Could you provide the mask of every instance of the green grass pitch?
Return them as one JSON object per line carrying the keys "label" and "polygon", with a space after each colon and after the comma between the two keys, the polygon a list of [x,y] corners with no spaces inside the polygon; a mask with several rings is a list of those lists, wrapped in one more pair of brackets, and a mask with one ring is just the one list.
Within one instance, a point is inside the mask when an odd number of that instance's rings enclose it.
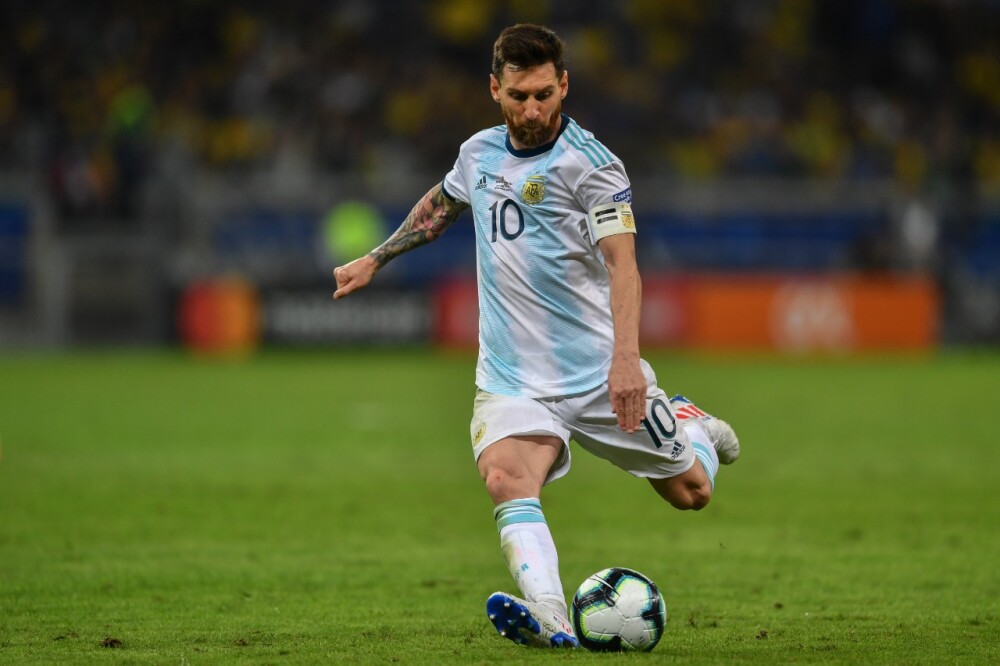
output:
{"label": "green grass pitch", "polygon": [[631,566],[651,576],[664,589],[670,615],[666,636],[651,654],[613,656],[522,649],[497,637],[482,611],[489,592],[514,589],[500,555],[490,505],[471,459],[468,424],[473,398],[474,357],[421,351],[268,353],[243,362],[208,361],[170,353],[89,353],[0,357],[0,663],[273,663],[780,663],[995,663],[1000,657],[1000,357],[993,353],[953,353],[930,357],[792,358],[648,354],[665,391],[682,393],[734,423],[743,443],[743,459],[721,471],[712,504],[700,513],[680,513],[659,500],[646,484],[575,448],[571,475],[544,490],[543,505],[560,551],[562,576],[568,595],[589,573],[611,565]]}

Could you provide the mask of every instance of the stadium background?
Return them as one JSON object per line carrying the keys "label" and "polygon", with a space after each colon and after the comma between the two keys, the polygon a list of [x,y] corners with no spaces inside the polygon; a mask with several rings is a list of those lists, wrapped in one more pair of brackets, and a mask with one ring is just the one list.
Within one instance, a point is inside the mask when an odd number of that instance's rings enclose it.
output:
{"label": "stadium background", "polygon": [[487,91],[490,45],[501,26],[521,19],[551,24],[568,42],[571,91],[563,109],[623,158],[633,180],[641,266],[647,283],[643,335],[648,345],[839,350],[925,348],[941,343],[996,343],[1000,331],[1000,2],[808,1],[716,2],[635,0],[628,2],[443,0],[435,2],[260,2],[90,3],[6,1],[0,26],[0,341],[4,347],[187,343],[205,349],[253,346],[257,341],[314,345],[358,342],[475,344],[472,225],[459,223],[438,242],[391,263],[367,297],[330,304],[332,267],[366,250],[393,230],[415,200],[450,168],[461,140],[500,119]]}

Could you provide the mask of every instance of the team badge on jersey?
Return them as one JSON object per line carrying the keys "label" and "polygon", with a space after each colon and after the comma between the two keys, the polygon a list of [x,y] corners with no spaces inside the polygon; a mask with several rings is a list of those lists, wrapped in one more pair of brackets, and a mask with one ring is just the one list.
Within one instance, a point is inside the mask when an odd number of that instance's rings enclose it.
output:
{"label": "team badge on jersey", "polygon": [[535,205],[539,204],[543,201],[545,194],[545,188],[544,177],[540,175],[532,175],[527,178],[521,190],[521,199],[526,203],[530,205]]}

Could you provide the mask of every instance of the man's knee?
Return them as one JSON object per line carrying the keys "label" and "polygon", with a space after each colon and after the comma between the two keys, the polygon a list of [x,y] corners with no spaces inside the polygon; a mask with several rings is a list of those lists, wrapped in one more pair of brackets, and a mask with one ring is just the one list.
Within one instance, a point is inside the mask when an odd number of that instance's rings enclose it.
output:
{"label": "man's knee", "polygon": [[673,506],[681,510],[692,510],[697,511],[707,506],[711,498],[711,488],[710,484],[706,483],[693,487],[686,488],[686,492],[682,493],[676,502],[670,501]]}
{"label": "man's knee", "polygon": [[477,464],[489,494],[495,503],[523,497],[537,497],[548,473],[562,449],[562,442],[556,437],[541,436],[537,437],[516,437],[506,438],[486,448],[480,456]]}
{"label": "man's knee", "polygon": [[702,481],[683,480],[677,477],[669,479],[651,479],[650,481],[657,493],[675,508],[681,510],[700,510],[709,504],[712,492],[711,483],[706,479]]}
{"label": "man's knee", "polygon": [[499,466],[491,466],[481,472],[488,494],[496,501],[502,501],[519,495],[525,480],[525,474],[518,470]]}

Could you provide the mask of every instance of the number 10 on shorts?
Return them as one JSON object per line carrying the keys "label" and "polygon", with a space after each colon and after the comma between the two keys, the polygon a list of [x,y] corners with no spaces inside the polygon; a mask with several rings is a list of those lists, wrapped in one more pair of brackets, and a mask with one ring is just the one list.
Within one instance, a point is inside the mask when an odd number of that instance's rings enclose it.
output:
{"label": "number 10 on shorts", "polygon": [[647,416],[641,421],[656,448],[662,448],[664,440],[673,440],[677,433],[677,424],[674,416],[665,402],[661,398],[656,398],[650,404]]}

